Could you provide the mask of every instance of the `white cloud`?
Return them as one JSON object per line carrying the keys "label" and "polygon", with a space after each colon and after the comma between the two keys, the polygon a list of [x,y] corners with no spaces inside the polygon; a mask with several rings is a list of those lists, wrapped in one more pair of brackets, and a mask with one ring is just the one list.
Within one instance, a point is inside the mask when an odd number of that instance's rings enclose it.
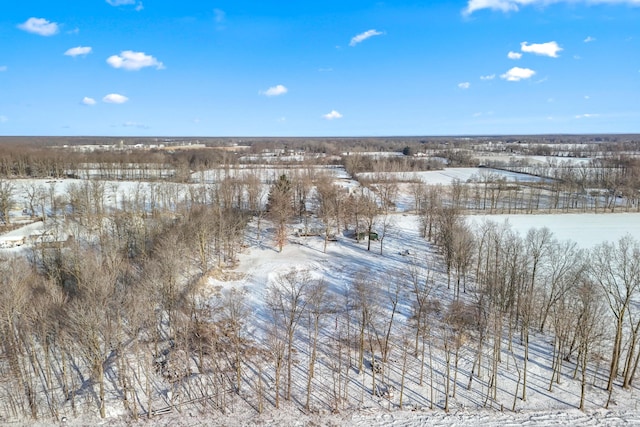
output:
{"label": "white cloud", "polygon": [[48,20],[41,18],[30,17],[25,23],[18,25],[18,28],[31,33],[37,34],[43,36],[51,36],[56,34],[60,31],[57,23],[48,21]]}
{"label": "white cloud", "polygon": [[523,52],[532,53],[537,55],[553,57],[555,58],[558,57],[558,52],[564,50],[554,41],[549,42],[537,44],[529,44],[526,42],[521,42],[521,49]]}
{"label": "white cloud", "polygon": [[106,0],[107,3],[113,6],[130,5],[135,4],[136,2],[136,0]]}
{"label": "white cloud", "polygon": [[596,40],[594,37],[589,36],[584,39],[584,43],[588,43],[593,42]]}
{"label": "white cloud", "polygon": [[503,79],[510,81],[518,81],[531,78],[536,72],[532,69],[516,67],[513,67],[505,73],[500,76]]}
{"label": "white cloud", "polygon": [[121,104],[126,103],[129,99],[129,98],[123,95],[113,93],[107,95],[102,99],[104,103]]}
{"label": "white cloud", "polygon": [[82,102],[82,104],[89,106],[95,105],[96,104],[96,100],[92,98],[88,97],[84,97],[81,102]]}
{"label": "white cloud", "polygon": [[149,126],[141,123],[131,121],[127,121],[122,124],[123,127],[133,127],[143,129],[149,129]]}
{"label": "white cloud", "polygon": [[508,52],[507,56],[509,59],[516,60],[520,59],[522,56],[522,54],[518,52],[515,52],[512,51]]}
{"label": "white cloud", "polygon": [[144,3],[140,2],[136,5],[135,10],[136,11],[142,11],[144,8],[143,4]]}
{"label": "white cloud", "polygon": [[504,12],[515,12],[519,11],[520,7],[527,6],[544,6],[555,3],[565,3],[606,4],[616,5],[619,4],[625,4],[633,6],[640,6],[640,1],[636,0],[468,0],[467,7],[462,11],[463,15],[470,15],[476,11],[484,9],[487,9]]}
{"label": "white cloud", "polygon": [[92,52],[92,48],[90,47],[85,47],[79,46],[77,47],[71,48],[67,50],[64,54],[64,55],[73,57],[86,55]]}
{"label": "white cloud", "polygon": [[370,30],[366,31],[357,35],[352,38],[349,44],[351,47],[355,46],[365,40],[374,36],[377,36],[385,34],[374,29]]}
{"label": "white cloud", "polygon": [[287,93],[289,91],[288,90],[285,86],[281,85],[278,85],[271,87],[265,91],[261,91],[258,93],[269,97],[275,96],[279,96]]}
{"label": "white cloud", "polygon": [[491,74],[491,75],[480,76],[480,79],[483,80],[491,80],[495,79],[496,75],[495,74]]}
{"label": "white cloud", "polygon": [[469,89],[471,85],[469,82],[462,82],[457,85],[459,89]]}
{"label": "white cloud", "polygon": [[342,114],[335,110],[332,110],[331,112],[322,116],[324,118],[327,120],[331,120],[338,119],[342,118],[344,116]]}
{"label": "white cloud", "polygon": [[122,68],[126,70],[135,71],[147,67],[156,67],[156,69],[165,69],[164,64],[151,55],[147,55],[143,52],[136,52],[129,50],[126,51],[122,51],[119,55],[110,56],[107,60],[108,64],[117,69]]}
{"label": "white cloud", "polygon": [[588,114],[584,114],[573,116],[577,119],[590,118],[595,118],[599,116],[598,114],[592,114],[586,113]]}
{"label": "white cloud", "polygon": [[0,115],[0,123],[4,123],[8,122],[9,118],[3,115]]}
{"label": "white cloud", "polygon": [[590,96],[589,95],[585,95],[584,98],[585,100],[589,100],[590,98]]}
{"label": "white cloud", "polygon": [[0,72],[4,72],[8,70],[8,67],[6,66],[0,66]]}

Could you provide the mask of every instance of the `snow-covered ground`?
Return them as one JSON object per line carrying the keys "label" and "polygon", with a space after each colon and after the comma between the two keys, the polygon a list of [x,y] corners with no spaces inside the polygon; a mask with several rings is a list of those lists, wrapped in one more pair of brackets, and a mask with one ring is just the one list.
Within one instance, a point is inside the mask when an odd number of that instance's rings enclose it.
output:
{"label": "snow-covered ground", "polygon": [[315,176],[322,174],[326,174],[336,179],[348,178],[349,176],[343,166],[312,166],[300,167],[299,165],[293,166],[277,166],[261,164],[251,164],[247,165],[239,165],[232,167],[212,169],[192,173],[191,176],[192,181],[198,183],[211,183],[218,182],[227,177],[232,178],[240,179],[252,174],[258,177],[264,183],[273,183],[280,176],[284,174],[289,175],[295,174],[299,176],[304,176],[308,175]]}
{"label": "snow-covered ground", "polygon": [[547,227],[558,240],[573,240],[581,247],[590,248],[605,241],[614,242],[628,234],[640,240],[640,213],[613,213],[601,214],[583,213],[581,214],[543,214],[527,215],[523,214],[513,215],[477,215],[468,217],[469,223],[476,224],[486,220],[501,223],[507,220],[512,228],[524,236],[529,229]]}
{"label": "snow-covered ground", "polygon": [[487,168],[476,168],[464,167],[462,168],[446,168],[442,170],[411,172],[398,172],[362,173],[358,174],[358,178],[373,180],[382,178],[386,179],[390,179],[402,182],[411,181],[420,181],[432,185],[451,185],[455,180],[463,183],[472,181],[481,182],[490,176],[493,178],[504,179],[509,182],[537,182],[543,180],[542,178],[526,174],[495,169]]}
{"label": "snow-covered ground", "polygon": [[[585,413],[576,409],[579,398],[579,381],[572,377],[573,364],[568,362],[563,370],[562,381],[549,392],[551,337],[538,333],[532,336],[529,370],[528,398],[526,402],[518,398],[512,411],[517,384],[516,365],[521,369],[523,347],[514,339],[512,351],[504,350],[498,397],[495,401],[485,399],[487,379],[474,377],[474,386],[467,388],[472,361],[464,350],[460,361],[456,396],[450,399],[450,413],[444,413],[444,360],[441,350],[434,350],[434,401],[430,397],[429,381],[419,384],[419,358],[414,356],[410,345],[402,411],[398,406],[403,348],[396,340],[383,380],[396,390],[391,398],[371,396],[372,375],[366,364],[362,372],[350,368],[352,377],[346,380],[346,399],[332,415],[326,406],[331,400],[334,381],[331,359],[334,355],[327,351],[344,319],[337,315],[325,320],[321,340],[326,345],[319,358],[313,388],[316,395],[313,400],[312,413],[301,412],[297,405],[286,405],[279,410],[268,408],[265,414],[230,414],[216,419],[216,425],[292,425],[407,426],[437,425],[441,426],[562,425],[619,425],[640,422],[639,402],[640,392],[634,387],[628,391],[616,390],[614,394],[615,405],[608,410],[603,409],[607,396],[604,387],[605,367],[598,372],[591,371]],[[438,267],[434,250],[418,233],[418,217],[411,215],[394,215],[392,230],[384,241],[383,255],[379,254],[379,242],[373,242],[371,252],[366,251],[366,245],[341,236],[338,242],[331,242],[326,253],[322,252],[323,240],[318,237],[296,238],[279,253],[275,250],[267,232],[249,238],[249,249],[241,255],[237,271],[241,279],[228,281],[210,280],[211,287],[233,287],[246,290],[251,311],[250,335],[258,340],[266,335],[269,322],[269,314],[265,304],[267,290],[278,275],[292,268],[308,269],[314,277],[324,278],[339,305],[357,274],[364,272],[371,278],[372,292],[381,292],[383,300],[390,297],[394,286],[399,285],[401,298],[393,333],[397,338],[407,331],[409,326],[411,290],[404,274],[413,265],[434,265],[434,296],[444,301],[451,300],[451,291],[447,289],[445,272]],[[302,338],[297,345],[297,366],[295,370],[294,391],[300,401],[304,401],[308,342]],[[202,420],[196,416],[180,420],[186,425],[198,425]],[[608,233],[596,234],[586,231],[592,240],[610,237]],[[168,417],[161,425],[170,425],[177,419]],[[597,215],[602,225],[610,215]],[[611,216],[610,224],[620,224],[615,216]],[[267,367],[265,375],[273,377],[273,371]],[[529,226],[544,226],[542,222]]]}
{"label": "snow-covered ground", "polygon": [[[372,395],[373,372],[367,365],[360,371],[353,366],[342,368],[349,376],[340,380],[344,389],[336,409],[332,412],[336,384],[335,365],[336,334],[346,328],[347,321],[339,315],[333,314],[324,319],[320,340],[322,345],[312,385],[314,392],[310,414],[300,409],[305,395],[309,352],[308,328],[303,320],[297,343],[293,385],[294,402],[283,402],[281,410],[273,408],[274,392],[272,361],[264,360],[266,384],[265,413],[257,414],[254,404],[256,397],[251,391],[231,399],[224,414],[202,415],[192,408],[155,417],[151,424],[160,426],[195,425],[283,425],[412,426],[433,425],[445,426],[558,425],[640,425],[640,392],[635,385],[629,391],[615,388],[614,403],[608,411],[603,408],[608,396],[604,388],[606,369],[591,370],[585,412],[577,411],[580,382],[572,377],[574,364],[568,361],[562,372],[562,381],[549,392],[551,338],[542,332],[532,336],[529,369],[528,399],[524,401],[513,397],[518,387],[517,365],[521,368],[523,348],[516,339],[510,352],[505,344],[496,399],[486,399],[488,380],[487,375],[474,376],[472,388],[467,387],[473,364],[470,351],[462,351],[456,383],[457,393],[449,399],[450,413],[444,413],[445,363],[438,336],[434,333],[433,374],[426,373],[424,382],[419,381],[421,360],[398,338],[392,346],[389,361],[385,366],[382,380],[395,391],[389,398]],[[264,343],[271,320],[266,303],[267,291],[279,275],[292,269],[307,269],[313,277],[325,280],[338,308],[344,306],[345,295],[357,276],[364,273],[372,293],[378,294],[382,318],[389,314],[389,299],[397,285],[400,295],[393,333],[397,338],[410,333],[412,288],[405,274],[412,268],[418,268],[422,276],[430,274],[434,281],[433,296],[446,303],[452,300],[452,292],[447,287],[445,270],[435,249],[418,234],[418,216],[405,213],[393,214],[380,255],[380,242],[372,242],[371,252],[366,250],[366,244],[342,235],[323,252],[323,240],[319,237],[291,238],[281,254],[274,248],[273,232],[265,221],[260,233],[252,222],[247,230],[245,251],[239,255],[239,264],[228,279],[210,278],[208,290],[234,288],[245,291],[250,315],[247,319],[248,337]],[[503,215],[468,217],[471,222],[508,220],[512,227],[524,234],[531,227],[548,227],[559,240],[571,239],[583,247],[589,247],[606,240],[613,241],[628,233],[640,239],[640,214]],[[443,171],[421,172],[418,179],[430,183],[449,184],[455,179],[465,182],[486,168],[450,168]],[[107,183],[107,203],[115,208],[124,196],[140,191],[147,194],[155,184],[128,182]],[[398,404],[404,351],[409,349],[402,410]],[[37,234],[42,225],[35,223],[5,235],[5,239],[14,239],[29,233]],[[67,425],[99,425],[99,420],[81,416],[75,419],[67,414]],[[331,169],[347,188],[357,187],[357,182],[348,180],[343,168]],[[400,210],[409,210],[411,202],[408,190],[401,194]],[[55,185],[54,192],[62,194],[74,180],[62,180]],[[111,418],[102,425],[131,425],[132,421]],[[264,169],[264,180],[276,174],[279,168]],[[496,171],[509,179],[520,180],[520,174]],[[186,194],[182,185],[166,183],[181,194]],[[116,403],[110,403],[111,414],[117,416]],[[248,383],[255,384],[246,366]],[[369,362],[373,356],[368,351],[364,358]],[[471,292],[462,298],[473,298]],[[433,379],[433,400],[430,384]]]}
{"label": "snow-covered ground", "polygon": [[501,162],[507,164],[511,163],[524,162],[530,165],[553,165],[575,166],[588,165],[592,158],[563,157],[555,156],[528,155],[506,154],[488,154],[473,155],[473,157],[481,162]]}

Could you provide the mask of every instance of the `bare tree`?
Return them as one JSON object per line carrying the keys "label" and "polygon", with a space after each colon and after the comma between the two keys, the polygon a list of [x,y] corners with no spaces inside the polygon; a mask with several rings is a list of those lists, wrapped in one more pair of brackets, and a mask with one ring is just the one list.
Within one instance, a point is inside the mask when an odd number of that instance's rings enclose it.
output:
{"label": "bare tree", "polygon": [[308,270],[297,270],[293,268],[286,272],[279,274],[274,282],[269,286],[267,299],[267,303],[274,315],[274,324],[284,331],[284,335],[286,339],[287,385],[286,394],[286,399],[291,401],[292,379],[292,370],[294,354],[294,346],[295,334],[301,318],[308,302],[308,295],[312,283],[312,279]]}
{"label": "bare tree", "polygon": [[14,202],[14,197],[16,188],[13,182],[9,180],[1,179],[0,182],[0,217],[4,223],[8,225],[11,221],[10,216],[10,211],[13,206]]}
{"label": "bare tree", "polygon": [[316,187],[316,201],[318,208],[318,215],[324,223],[324,243],[323,252],[326,253],[327,243],[334,227],[333,226],[337,228],[337,224],[339,201],[339,189],[332,181],[330,176],[324,175],[319,178]]}
{"label": "bare tree", "polygon": [[610,372],[606,390],[611,391],[619,370],[619,364],[623,349],[623,341],[624,327],[631,302],[637,295],[640,288],[640,245],[638,241],[627,235],[614,244],[606,242],[595,247],[592,252],[591,261],[591,272],[593,279],[602,289],[611,313],[615,319],[615,332],[610,363]]}
{"label": "bare tree", "polygon": [[222,293],[222,302],[223,320],[225,324],[225,328],[230,332],[233,360],[235,369],[236,391],[239,393],[241,389],[242,371],[242,366],[246,344],[245,333],[246,323],[249,313],[246,303],[246,297],[244,291],[233,288]]}
{"label": "bare tree", "polygon": [[[36,208],[40,207],[43,203],[43,201],[46,197],[46,191],[44,187],[40,184],[34,182],[25,186],[24,191],[26,195],[27,199],[28,209],[30,217],[34,219]],[[43,221],[46,221],[46,214],[43,209],[41,213]]]}
{"label": "bare tree", "polygon": [[604,337],[605,313],[606,308],[601,294],[602,290],[594,283],[585,277],[581,284],[575,288],[572,296],[577,308],[578,319],[575,324],[576,328],[575,335],[578,348],[578,353],[576,367],[576,371],[579,369],[581,373],[580,380],[580,397],[579,410],[585,410],[584,406],[586,394],[587,378],[587,367],[592,355],[598,348]]}
{"label": "bare tree", "polygon": [[378,215],[380,211],[374,195],[369,189],[362,189],[358,199],[358,206],[360,206],[361,218],[364,224],[364,229],[366,230],[367,250],[370,251],[372,238],[375,238],[374,229]]}
{"label": "bare tree", "polygon": [[526,402],[528,364],[529,354],[529,339],[530,329],[535,308],[533,301],[539,286],[539,271],[549,253],[552,236],[549,228],[531,229],[527,232],[525,240],[526,259],[529,277],[529,280],[525,281],[523,292],[517,294],[522,300],[518,302],[519,315],[522,325],[522,339],[524,347],[523,376],[523,383],[522,400]]}
{"label": "bare tree", "polygon": [[315,367],[317,356],[317,351],[321,322],[323,317],[331,311],[331,299],[328,293],[328,287],[326,282],[322,280],[312,282],[308,290],[308,298],[307,311],[309,319],[309,330],[312,331],[311,346],[311,353],[309,357],[309,364],[307,376],[307,394],[305,408],[309,411],[312,392],[312,380],[315,375]]}

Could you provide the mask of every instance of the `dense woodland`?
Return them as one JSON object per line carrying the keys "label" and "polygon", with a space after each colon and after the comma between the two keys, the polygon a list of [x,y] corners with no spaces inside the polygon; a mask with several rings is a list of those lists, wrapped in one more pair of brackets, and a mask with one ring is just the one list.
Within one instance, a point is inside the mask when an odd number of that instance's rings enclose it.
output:
{"label": "dense woodland", "polygon": [[[474,229],[463,218],[473,212],[640,211],[640,160],[627,154],[638,150],[634,136],[595,136],[586,141],[568,135],[531,140],[531,136],[506,138],[500,149],[523,150],[532,155],[555,150],[564,156],[593,156],[589,166],[551,165],[526,172],[549,180],[515,185],[491,174],[445,187],[392,179],[384,173],[430,170],[446,165],[478,166],[473,147],[484,140],[434,138],[396,139],[241,141],[251,147],[241,152],[214,149],[105,152],[71,152],[15,139],[0,145],[0,214],[5,231],[15,228],[10,214],[19,195],[25,202],[23,213],[33,221],[42,221],[50,235],[67,237],[33,242],[20,256],[1,255],[0,264],[0,421],[50,419],[90,412],[107,418],[110,406],[132,418],[157,416],[166,408],[196,407],[204,413],[231,411],[239,398],[259,413],[288,404],[306,411],[337,411],[360,404],[349,391],[356,386],[400,409],[409,390],[419,390],[421,407],[448,412],[459,388],[479,389],[478,406],[514,410],[527,399],[531,337],[547,336],[552,350],[545,359],[549,393],[562,381],[577,381],[580,393],[573,405],[584,410],[590,393],[607,393],[603,406],[635,385],[640,355],[640,240],[631,236],[587,250],[557,239],[544,227],[520,236],[504,224],[486,222]],[[364,254],[375,251],[384,257],[400,190],[412,194],[417,227],[425,242],[420,253],[411,254],[400,271],[374,272],[354,268],[342,288],[304,268],[281,272],[265,291],[263,333],[255,334],[245,292],[208,286],[208,277],[230,278],[253,233],[268,233],[272,247],[280,252],[291,242],[291,223],[321,227],[325,253],[334,236],[354,235]],[[267,183],[255,170],[238,177],[224,172],[240,165],[242,156],[276,148],[327,154],[311,162],[297,162]],[[101,169],[100,179],[78,179],[61,195],[54,180],[15,183],[17,178],[79,177],[81,169]],[[342,165],[351,177],[374,172],[350,190],[313,164]],[[103,176],[132,180],[122,171],[135,169],[139,183],[134,192],[124,193]],[[152,179],[140,171],[143,164],[173,171],[169,175]],[[199,182],[197,172],[215,167],[220,170],[211,182]],[[405,153],[395,157],[371,157],[358,152],[391,150]],[[489,165],[521,172],[532,165],[510,163]],[[515,387],[500,374],[507,369],[518,372]],[[331,373],[322,386],[318,381],[321,367]],[[507,402],[498,391],[507,388],[511,398]]]}

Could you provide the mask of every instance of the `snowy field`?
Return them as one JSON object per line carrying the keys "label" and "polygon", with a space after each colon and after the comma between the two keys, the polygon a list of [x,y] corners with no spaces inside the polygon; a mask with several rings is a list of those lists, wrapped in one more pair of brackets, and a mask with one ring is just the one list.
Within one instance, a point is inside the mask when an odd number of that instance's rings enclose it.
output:
{"label": "snowy field", "polygon": [[614,242],[628,234],[640,240],[640,213],[621,213],[595,214],[586,213],[582,214],[565,214],[505,215],[480,215],[468,217],[469,223],[478,225],[485,220],[493,221],[499,223],[506,221],[517,231],[524,236],[530,228],[537,228],[548,227],[558,240],[571,240],[575,242],[581,247],[590,248],[605,241]]}
{"label": "snowy field", "polygon": [[255,175],[264,183],[273,183],[283,174],[290,175],[307,176],[305,175],[316,176],[322,174],[326,174],[336,179],[343,179],[349,177],[343,166],[315,166],[301,167],[298,165],[293,167],[281,166],[275,167],[271,165],[261,165],[242,165],[235,167],[212,169],[192,173],[191,178],[192,182],[201,183],[214,183],[226,178],[243,178],[251,175]]}
{"label": "snowy field", "polygon": [[470,168],[446,168],[442,170],[414,172],[392,172],[370,173],[361,173],[357,176],[362,179],[373,180],[382,179],[395,180],[400,182],[415,181],[420,181],[430,185],[450,185],[455,181],[464,182],[481,182],[490,177],[493,179],[504,179],[509,182],[535,182],[542,181],[542,178],[522,173],[520,173],[488,168]]}
{"label": "snowy field", "polygon": [[562,157],[557,156],[525,155],[517,155],[513,154],[509,155],[498,154],[494,155],[490,154],[481,154],[472,156],[482,162],[499,162],[508,164],[513,163],[523,162],[530,165],[550,165],[577,166],[588,165],[592,158]]}

